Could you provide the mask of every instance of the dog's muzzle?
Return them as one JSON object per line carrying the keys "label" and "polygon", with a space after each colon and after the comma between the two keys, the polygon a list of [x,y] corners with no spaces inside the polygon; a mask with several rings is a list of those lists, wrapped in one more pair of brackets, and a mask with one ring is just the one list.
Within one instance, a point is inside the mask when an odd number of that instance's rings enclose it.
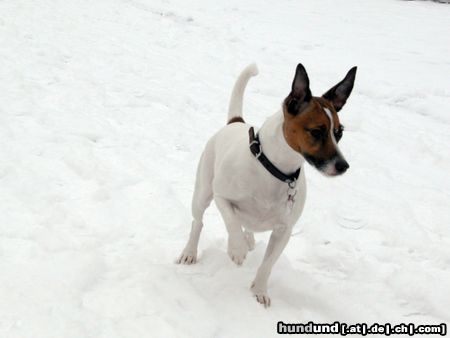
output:
{"label": "dog's muzzle", "polygon": [[348,170],[349,166],[348,162],[341,156],[337,155],[328,160],[327,160],[309,155],[304,155],[304,157],[308,163],[312,165],[322,173],[327,176],[335,176],[340,175],[344,173]]}

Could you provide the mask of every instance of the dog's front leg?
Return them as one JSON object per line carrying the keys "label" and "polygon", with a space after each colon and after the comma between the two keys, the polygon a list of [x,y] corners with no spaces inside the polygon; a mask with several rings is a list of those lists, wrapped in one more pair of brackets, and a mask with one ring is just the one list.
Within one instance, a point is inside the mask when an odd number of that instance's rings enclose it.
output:
{"label": "dog's front leg", "polygon": [[251,289],[253,293],[256,297],[258,302],[262,304],[266,307],[270,306],[270,299],[267,293],[267,283],[273,266],[286,246],[292,233],[292,227],[290,226],[282,225],[275,228],[272,233],[265,254],[263,261],[257,272],[256,276],[252,284]]}
{"label": "dog's front leg", "polygon": [[232,260],[234,262],[238,265],[241,265],[246,257],[249,248],[242,229],[242,225],[240,221],[237,217],[234,210],[233,206],[231,202],[221,197],[215,196],[215,202],[223,218],[229,235],[228,242],[228,254]]}

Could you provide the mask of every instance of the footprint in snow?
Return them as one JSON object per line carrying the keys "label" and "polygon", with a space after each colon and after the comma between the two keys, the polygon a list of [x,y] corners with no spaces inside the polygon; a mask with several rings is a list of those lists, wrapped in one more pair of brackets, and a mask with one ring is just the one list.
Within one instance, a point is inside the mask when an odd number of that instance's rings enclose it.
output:
{"label": "footprint in snow", "polygon": [[349,209],[351,208],[345,208],[340,211],[338,215],[337,220],[338,225],[342,227],[347,229],[358,230],[365,227],[367,225],[367,221],[361,217],[361,213],[359,212],[357,206],[356,208]]}

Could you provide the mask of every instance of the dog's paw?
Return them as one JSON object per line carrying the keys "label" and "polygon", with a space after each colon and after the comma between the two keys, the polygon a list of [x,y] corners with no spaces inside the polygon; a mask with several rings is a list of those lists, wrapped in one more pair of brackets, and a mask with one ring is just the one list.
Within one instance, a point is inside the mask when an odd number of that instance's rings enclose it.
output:
{"label": "dog's paw", "polygon": [[260,288],[255,285],[255,282],[253,282],[251,286],[251,290],[256,299],[260,304],[264,305],[265,308],[269,307],[271,305],[271,301],[270,298],[267,293],[266,289]]}
{"label": "dog's paw", "polygon": [[242,265],[246,257],[248,250],[247,246],[245,245],[244,247],[236,248],[228,248],[228,254],[231,259],[234,263],[238,265]]}
{"label": "dog's paw", "polygon": [[250,251],[254,250],[255,246],[255,242],[254,235],[252,232],[245,231],[245,237],[247,244],[249,252]]}
{"label": "dog's paw", "polygon": [[177,260],[176,263],[179,264],[187,264],[185,265],[195,264],[197,261],[197,252],[195,251],[185,249]]}
{"label": "dog's paw", "polygon": [[246,252],[231,252],[229,251],[228,253],[231,259],[234,263],[238,265],[242,265],[246,257]]}
{"label": "dog's paw", "polygon": [[265,308],[270,307],[271,303],[270,297],[265,293],[261,294],[257,294],[255,295],[256,299],[260,304],[264,305]]}
{"label": "dog's paw", "polygon": [[248,250],[248,246],[244,236],[234,237],[230,236],[228,242],[228,254],[232,261],[238,265],[242,265],[243,261],[245,260]]}

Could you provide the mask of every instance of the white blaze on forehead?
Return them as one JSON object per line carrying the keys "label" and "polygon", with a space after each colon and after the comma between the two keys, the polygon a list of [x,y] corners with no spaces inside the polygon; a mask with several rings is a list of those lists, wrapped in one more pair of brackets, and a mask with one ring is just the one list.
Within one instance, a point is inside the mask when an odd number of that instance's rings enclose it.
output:
{"label": "white blaze on forehead", "polygon": [[323,170],[326,175],[332,175],[330,176],[336,175],[336,171],[335,164],[338,158],[342,156],[338,147],[334,134],[334,124],[331,111],[327,108],[323,107],[324,110],[330,121],[330,136],[333,143],[336,149],[337,155],[337,156],[327,163]]}
{"label": "white blaze on forehead", "polygon": [[330,121],[330,134],[332,141],[335,146],[338,153],[340,153],[336,140],[334,134],[334,124],[332,115],[331,111],[327,108],[324,107],[324,110]]}
{"label": "white blaze on forehead", "polygon": [[330,121],[330,136],[333,143],[335,147],[337,155],[330,161],[329,161],[321,171],[325,173],[325,175],[333,176],[337,174],[336,166],[336,162],[340,159],[344,160],[344,158],[341,153],[337,144],[337,142],[334,135],[334,123],[332,113],[328,108],[324,107],[323,106],[324,111],[328,117]]}

